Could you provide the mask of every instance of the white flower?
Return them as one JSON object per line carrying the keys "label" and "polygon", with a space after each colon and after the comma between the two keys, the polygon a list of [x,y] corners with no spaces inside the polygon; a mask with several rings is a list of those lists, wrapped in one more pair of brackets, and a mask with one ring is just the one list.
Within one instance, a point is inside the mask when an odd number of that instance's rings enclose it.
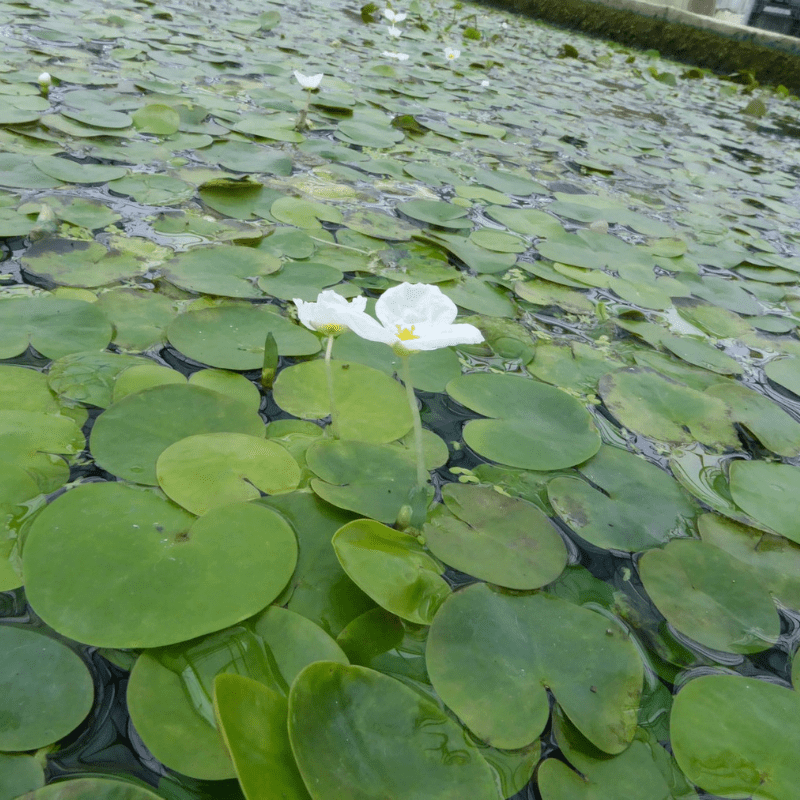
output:
{"label": "white flower", "polygon": [[297,70],[294,70],[293,75],[301,86],[306,89],[317,89],[325,74],[321,73],[315,75],[307,76],[301,73]]}
{"label": "white flower", "polygon": [[42,72],[38,77],[38,83],[42,86],[49,86],[52,84],[52,80],[51,75],[47,72]]}
{"label": "white flower", "polygon": [[394,38],[400,38],[402,34],[402,30],[393,25],[391,26],[387,26],[387,30],[390,36]]}
{"label": "white flower", "polygon": [[388,58],[394,59],[400,61],[404,61],[408,60],[409,54],[390,51],[383,51],[381,55]]}
{"label": "white flower", "polygon": [[349,320],[356,314],[367,316],[364,311],[366,304],[366,298],[362,296],[356,298],[350,303],[343,297],[332,290],[325,290],[319,294],[316,302],[306,302],[300,299],[293,300],[297,307],[299,318],[303,325],[311,329],[329,335],[340,333],[350,327]]}
{"label": "white flower", "polygon": [[480,82],[480,86],[483,87],[487,87],[490,85],[490,81],[488,80],[483,80]]}
{"label": "white flower", "polygon": [[407,18],[407,14],[403,13],[397,13],[390,9],[384,9],[384,16],[388,19],[393,23],[397,23],[401,22]]}
{"label": "white flower", "polygon": [[453,324],[457,314],[457,306],[435,285],[402,283],[385,291],[375,304],[375,311],[380,323],[365,313],[353,314],[346,323],[356,334],[368,340],[386,343],[401,353],[432,350],[459,344],[477,344],[484,340],[480,331],[470,324]]}
{"label": "white flower", "polygon": [[460,50],[453,48],[445,48],[444,53],[445,57],[449,60],[453,60],[457,59],[460,55]]}

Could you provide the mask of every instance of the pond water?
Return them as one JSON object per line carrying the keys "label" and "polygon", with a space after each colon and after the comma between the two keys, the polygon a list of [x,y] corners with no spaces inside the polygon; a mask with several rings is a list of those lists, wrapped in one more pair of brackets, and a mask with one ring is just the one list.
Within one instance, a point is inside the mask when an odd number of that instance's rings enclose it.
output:
{"label": "pond water", "polygon": [[[484,7],[416,1],[395,9],[329,3],[185,3],[0,2],[0,506],[0,800],[57,798],[59,785],[93,798],[227,800],[245,797],[336,798],[627,800],[791,796],[798,781],[799,702],[791,688],[800,669],[800,528],[795,510],[800,481],[800,166],[798,98],[746,75],[725,77]],[[411,356],[430,483],[426,523],[403,531],[395,523],[414,494],[412,418],[391,349],[346,332],[333,345],[333,382],[343,438],[332,439],[321,339],[298,324],[293,299],[313,301],[323,289],[374,301],[399,282],[436,284],[485,342]],[[262,371],[268,331],[278,346],[273,385]],[[318,91],[302,89],[293,71],[323,75]]]}

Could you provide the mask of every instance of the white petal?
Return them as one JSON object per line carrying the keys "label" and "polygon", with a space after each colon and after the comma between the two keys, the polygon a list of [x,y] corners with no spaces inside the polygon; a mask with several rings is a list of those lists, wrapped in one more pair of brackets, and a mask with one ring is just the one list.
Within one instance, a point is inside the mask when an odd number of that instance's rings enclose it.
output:
{"label": "white petal", "polygon": [[428,351],[461,344],[477,344],[485,340],[477,327],[467,324],[459,324],[442,326],[421,324],[415,327],[413,334],[419,338],[400,341],[398,343],[410,350]]}
{"label": "white petal", "polygon": [[308,89],[314,89],[318,88],[325,73],[316,74],[311,76],[307,76],[301,73],[297,70],[294,70],[293,73],[295,78],[302,87]]}
{"label": "white petal", "polygon": [[393,20],[395,23],[404,21],[407,17],[407,13],[398,13],[400,14],[395,14]]}
{"label": "white petal", "polygon": [[383,325],[393,331],[398,324],[404,327],[421,323],[443,325],[450,325],[457,317],[457,307],[437,286],[419,283],[415,284],[402,283],[385,291],[376,303],[375,311],[376,315]]}
{"label": "white petal", "polygon": [[391,345],[398,341],[397,336],[392,334],[389,330],[365,313],[355,314],[349,316],[348,327],[359,336],[370,341],[380,342]]}
{"label": "white petal", "polygon": [[45,85],[51,85],[52,80],[50,74],[46,72],[44,72],[39,75],[38,79],[38,83]]}

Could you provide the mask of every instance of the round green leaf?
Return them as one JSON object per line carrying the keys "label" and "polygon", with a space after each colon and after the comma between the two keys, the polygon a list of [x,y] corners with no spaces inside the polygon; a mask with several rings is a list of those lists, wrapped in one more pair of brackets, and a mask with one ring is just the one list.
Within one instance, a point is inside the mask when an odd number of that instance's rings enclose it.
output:
{"label": "round green leaf", "polygon": [[195,248],[179,254],[162,266],[162,271],[167,280],[179,287],[194,292],[240,298],[263,298],[263,293],[253,285],[252,279],[275,272],[281,267],[280,259],[265,252],[246,246],[226,245],[220,246]]}
{"label": "round green leaf", "polygon": [[114,250],[110,251],[100,242],[54,238],[45,238],[31,245],[20,260],[26,271],[34,275],[45,278],[61,285],[91,288],[108,285],[124,278],[130,278],[144,273],[147,269],[146,262],[137,258],[132,254]]}
{"label": "round green leaf", "polygon": [[476,373],[458,377],[448,383],[447,392],[456,400],[474,411],[494,419],[469,421],[464,429],[464,441],[482,456],[507,465],[537,470],[555,470],[581,463],[596,453],[601,443],[599,433],[590,415],[578,400],[553,387],[520,377],[487,373]]}
{"label": "round green leaf", "polygon": [[154,103],[145,106],[135,112],[132,117],[134,127],[141,132],[159,135],[171,135],[178,131],[180,124],[180,117],[177,111],[169,106],[162,104]]}
{"label": "round green leaf", "polygon": [[288,714],[288,700],[257,681],[237,674],[221,674],[216,677],[214,699],[220,732],[230,753],[240,785],[248,798],[256,799],[309,800],[310,796],[300,775],[290,745],[287,726]]}
{"label": "round green leaf", "polygon": [[92,678],[85,663],[75,652],[60,642],[37,631],[12,625],[2,625],[0,629],[0,673],[3,677],[3,690],[0,694],[0,748],[5,751],[20,751],[35,750],[57,741],[75,729],[87,715],[93,703],[94,689]]}
{"label": "round green leaf", "polygon": [[796,499],[800,491],[800,469],[787,464],[736,460],[730,466],[730,492],[736,505],[760,523],[779,534],[800,544],[800,519],[796,513]]}
{"label": "round green leaf", "polygon": [[594,745],[607,753],[620,753],[628,747],[635,733],[644,665],[626,632],[600,614],[544,594],[504,595],[479,582],[453,594],[443,603],[430,628],[426,655],[430,680],[441,698],[477,736],[496,748],[515,749],[532,743],[543,730],[550,714],[546,687],[550,689],[572,722]]}
{"label": "round green leaf", "polygon": [[315,229],[322,228],[321,221],[325,221],[340,224],[344,220],[341,212],[336,208],[317,201],[305,200],[293,197],[280,197],[270,205],[270,212],[273,217],[281,222],[305,229]]}
{"label": "round green leaf", "polygon": [[[336,530],[354,518],[353,514],[336,508],[317,497],[314,493],[297,491],[289,494],[262,498],[258,501],[279,512],[294,528],[299,544],[299,554],[297,566],[291,580],[276,602],[306,617],[332,636],[337,636],[346,625],[365,611],[374,607],[373,601],[353,583],[342,568],[331,545],[331,539]],[[273,423],[267,429],[269,433]]]}
{"label": "round green leaf", "polygon": [[523,500],[502,495],[491,488],[448,483],[442,490],[444,504],[436,507],[423,531],[427,548],[440,560],[460,571],[497,585],[519,590],[536,589],[555,580],[567,564],[566,547],[550,520],[535,506]]}
{"label": "round green leaf", "polygon": [[[273,333],[280,355],[298,356],[315,354],[320,348],[319,339],[311,332],[270,311],[268,306],[248,305],[225,305],[181,314],[168,326],[167,335],[172,345],[189,357],[211,366],[234,370],[248,370],[261,369],[264,361],[264,347],[267,334]],[[279,379],[286,371],[280,373]]]}
{"label": "round green leaf", "polygon": [[309,263],[287,263],[280,271],[269,276],[258,278],[258,287],[267,294],[285,300],[292,300],[296,298],[310,302],[316,301],[319,294],[324,288],[331,286],[341,281],[343,274],[340,270],[323,264]]}
{"label": "round green leaf", "polygon": [[116,380],[120,374],[131,368],[143,366],[149,368],[158,366],[144,358],[107,352],[71,353],[60,358],[53,363],[48,374],[48,384],[51,390],[68,401],[79,402],[104,408],[111,404]]}
{"label": "round green leaf", "polygon": [[0,358],[12,358],[23,353],[30,344],[39,352],[49,358],[56,359],[67,354],[91,349],[102,350],[108,345],[112,334],[111,325],[103,313],[96,305],[79,300],[59,299],[46,295],[35,297],[0,301]]}
{"label": "round green leaf", "polygon": [[289,580],[296,562],[297,546],[291,527],[273,511],[255,504],[242,503],[216,508],[198,520],[148,490],[136,489],[119,483],[86,484],[62,495],[39,514],[28,533],[23,560],[27,597],[38,614],[57,631],[73,639],[100,647],[121,648],[155,647],[177,642],[223,628],[254,614],[274,599]]}
{"label": "round green leaf", "polygon": [[599,392],[609,410],[628,429],[666,442],[683,443],[698,441],[711,447],[739,447],[739,440],[730,420],[729,412],[722,401],[663,376],[649,368],[631,367],[609,373],[600,379]]}
{"label": "round green leaf", "polygon": [[795,691],[767,681],[731,675],[705,675],[691,681],[680,690],[673,703],[670,726],[671,744],[677,762],[689,780],[710,793],[726,797],[751,797],[766,800],[783,800],[794,795],[800,776],[800,766],[795,756],[800,746],[800,698]]}
{"label": "round green leaf", "polygon": [[294,682],[289,699],[289,737],[298,767],[313,800],[374,800],[380,796],[396,800],[460,800],[465,797],[500,800],[493,773],[462,729],[431,701],[393,679],[367,668],[321,662],[308,666]]}
{"label": "round green leaf", "polygon": [[[696,507],[686,496],[677,482],[666,472],[629,452],[608,446],[602,446],[596,455],[577,469],[586,481],[567,476],[554,478],[547,485],[548,498],[559,517],[581,537],[597,547],[633,552],[660,545],[677,535],[686,535],[688,521],[695,516]],[[642,497],[648,497],[647,505],[642,503]]]}
{"label": "round green leaf", "polygon": [[139,203],[149,205],[169,206],[177,204],[194,196],[195,192],[195,187],[179,179],[165,174],[131,174],[110,182],[107,188],[116,193],[132,197]]}
{"label": "round green leaf", "polygon": [[760,579],[738,560],[709,543],[686,539],[673,541],[661,550],[651,550],[639,560],[640,575],[646,590],[659,610],[673,627],[704,645],[723,652],[750,653],[765,650],[777,641],[780,630],[780,622],[773,601]]}
{"label": "round green leaf", "polygon": [[[363,442],[383,443],[394,441],[408,432],[412,426],[411,415],[404,389],[401,384],[379,371],[360,364],[335,360],[331,362],[334,394],[338,415],[340,434],[343,439],[356,439]],[[298,417],[305,419],[319,419],[330,415],[330,404],[324,360],[319,359],[286,368],[279,373],[273,388],[273,398],[281,408]]]}
{"label": "round green leaf", "polygon": [[407,504],[409,493],[416,483],[415,463],[403,448],[357,441],[324,440],[312,444],[306,452],[306,459],[309,469],[322,480],[312,479],[310,486],[316,494],[331,504],[386,523],[394,523],[403,505]]}
{"label": "round green leaf", "polygon": [[207,433],[187,437],[176,442],[164,450],[158,458],[156,469],[159,486],[171,499],[199,517],[214,508],[236,502],[257,499],[262,493],[279,494],[291,491],[297,487],[300,477],[300,467],[288,452],[277,443],[266,441],[260,437],[237,433]]}
{"label": "round green leaf", "polygon": [[[127,706],[134,727],[145,744],[157,759],[172,769],[201,780],[222,780],[236,777],[228,753],[224,747],[217,729],[199,713],[193,702],[203,693],[202,678],[213,685],[216,667],[225,668],[231,656],[209,646],[205,662],[198,659],[185,661],[186,671],[182,674],[163,665],[158,657],[161,651],[141,654],[132,668],[126,694]],[[182,654],[195,643],[170,648],[170,653],[178,652]],[[204,698],[208,705],[212,700]]]}
{"label": "round green leaf", "polygon": [[244,404],[213,391],[196,386],[175,384],[155,387],[129,396],[109,408],[98,417],[91,432],[90,447],[97,464],[121,478],[138,483],[157,485],[156,462],[161,453],[174,443],[189,436],[202,433],[242,433],[262,438],[265,431],[260,417]]}
{"label": "round green leaf", "polygon": [[414,219],[441,227],[458,229],[471,228],[473,223],[466,218],[468,210],[459,206],[439,200],[409,200],[397,207],[402,213]]}
{"label": "round green leaf", "polygon": [[772,381],[787,389],[795,395],[800,395],[800,359],[796,358],[782,358],[768,362],[764,367],[765,375]]}
{"label": "round green leaf", "polygon": [[782,537],[752,528],[714,514],[709,513],[699,516],[697,523],[702,540],[719,548],[746,565],[751,572],[758,577],[762,586],[776,599],[790,608],[800,609],[800,546]]}
{"label": "round green leaf", "polygon": [[337,556],[343,568],[354,582],[384,609],[408,621],[420,624],[430,624],[440,605],[450,594],[449,584],[441,577],[441,568],[424,550],[415,537],[388,527],[374,520],[360,519],[347,524],[338,530],[332,541]]}
{"label": "round green leaf", "polygon": [[35,756],[21,755],[0,754],[0,799],[5,800],[12,800],[27,792],[31,792],[43,786],[45,779],[43,768]]}
{"label": "round green leaf", "polygon": [[88,184],[105,183],[122,177],[128,172],[127,167],[121,167],[89,163],[83,164],[67,158],[61,158],[54,156],[40,156],[34,158],[33,162],[39,170],[50,177],[67,183]]}

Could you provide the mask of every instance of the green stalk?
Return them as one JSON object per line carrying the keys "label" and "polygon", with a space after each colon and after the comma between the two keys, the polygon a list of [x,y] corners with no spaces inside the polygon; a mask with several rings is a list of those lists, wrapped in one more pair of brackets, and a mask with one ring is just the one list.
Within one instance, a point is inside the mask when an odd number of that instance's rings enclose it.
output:
{"label": "green stalk", "polygon": [[338,419],[338,413],[335,403],[331,362],[331,355],[334,336],[330,334],[327,338],[327,344],[325,356],[325,366],[329,395],[329,400],[331,416],[331,430],[334,438],[340,439]]}
{"label": "green stalk", "polygon": [[429,479],[429,473],[425,466],[422,436],[422,425],[416,398],[410,376],[409,355],[401,356],[403,381],[405,385],[408,400],[412,415],[414,426],[416,458],[417,466],[417,480],[419,488],[427,486]]}

